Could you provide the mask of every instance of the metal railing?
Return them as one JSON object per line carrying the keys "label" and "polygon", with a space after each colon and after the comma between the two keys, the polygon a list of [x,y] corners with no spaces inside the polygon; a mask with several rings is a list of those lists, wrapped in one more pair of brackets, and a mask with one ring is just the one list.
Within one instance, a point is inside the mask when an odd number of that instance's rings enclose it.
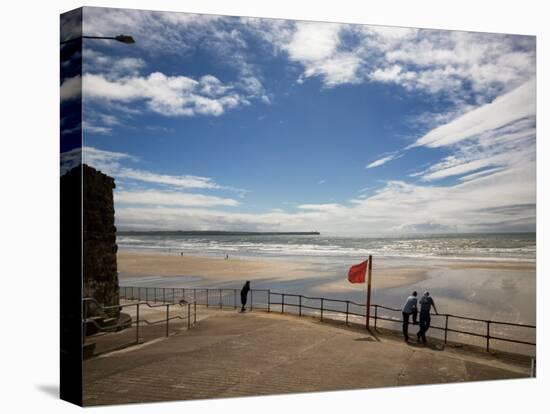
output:
{"label": "metal railing", "polygon": [[[88,325],[92,325],[98,333],[110,333],[134,326],[135,326],[135,341],[123,345],[140,344],[140,332],[144,325],[149,326],[153,326],[165,324],[164,334],[168,338],[170,331],[170,321],[179,320],[185,321],[188,329],[196,324],[197,318],[197,303],[182,300],[177,302],[166,302],[158,304],[151,304],[146,301],[118,305],[108,306],[103,305],[93,298],[83,298],[83,335],[86,341]],[[102,325],[97,322],[98,317],[88,317],[88,308],[91,303],[96,309],[96,313],[100,313],[104,315],[106,319],[110,318],[109,311],[116,310],[120,311],[130,308],[135,308],[135,316],[129,320],[113,324]],[[150,321],[140,316],[140,309],[145,307],[150,309],[161,308],[165,308],[165,317],[154,321]],[[171,310],[175,307],[176,311]]]}
{"label": "metal railing", "polygon": [[[281,313],[291,313],[302,316],[313,311],[314,315],[318,315],[321,321],[325,319],[342,320],[346,325],[359,320],[366,322],[366,304],[353,301],[286,293],[273,292],[269,289],[250,289],[247,305],[248,310],[258,309],[272,312],[276,306]],[[191,298],[195,304],[203,305],[210,307],[226,308],[230,307],[236,309],[240,306],[240,289],[220,288],[179,288],[131,287],[120,287],[121,296],[127,299],[153,301],[173,301],[177,298]],[[444,323],[440,325],[430,325],[431,329],[443,332],[443,340],[446,345],[450,333],[480,338],[484,339],[486,352],[491,351],[491,341],[499,341],[532,346],[536,346],[535,342],[496,335],[491,332],[491,327],[495,325],[515,328],[532,330],[537,329],[535,325],[489,320],[450,314],[440,314],[430,314],[437,319],[443,319]],[[378,329],[379,321],[402,324],[402,310],[377,304],[371,304],[370,320],[374,325],[374,330]],[[478,332],[456,328],[449,326],[454,321],[472,322],[483,325]],[[393,313],[398,312],[398,317],[389,317],[388,312]]]}

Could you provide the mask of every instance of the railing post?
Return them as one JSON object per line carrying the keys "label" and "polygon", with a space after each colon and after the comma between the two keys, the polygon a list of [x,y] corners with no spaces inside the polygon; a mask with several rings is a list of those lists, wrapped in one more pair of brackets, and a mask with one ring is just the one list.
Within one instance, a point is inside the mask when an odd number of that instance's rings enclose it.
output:
{"label": "railing post", "polygon": [[253,290],[250,290],[250,311],[254,310],[253,309]]}
{"label": "railing post", "polygon": [[268,295],[267,293],[268,299],[268,313],[270,312],[270,308],[271,304],[270,298],[271,292],[270,294],[270,289],[268,289]]}
{"label": "railing post", "polygon": [[323,321],[323,310],[324,298],[321,298],[321,321]]}
{"label": "railing post", "polygon": [[182,288],[182,300],[185,300],[185,288]]}
{"label": "railing post", "polygon": [[194,324],[196,324],[197,311],[195,310],[197,310],[196,306],[197,308],[197,304],[195,300],[194,305]]}
{"label": "railing post", "polygon": [[376,332],[377,326],[377,319],[378,309],[378,305],[376,304],[374,305],[375,309],[374,322],[374,328]]}
{"label": "railing post", "polygon": [[166,337],[170,336],[169,335],[169,304],[167,304],[166,307]]}
{"label": "railing post", "polygon": [[349,324],[348,322],[349,320],[349,301],[346,301],[346,326],[350,325]]}
{"label": "railing post", "polygon": [[282,313],[284,314],[284,301],[285,295],[283,292],[282,297],[281,312]]}
{"label": "railing post", "polygon": [[172,303],[175,303],[175,288],[172,288]]}
{"label": "railing post", "polygon": [[138,300],[141,301],[141,287],[138,287]]}
{"label": "railing post", "polygon": [[194,302],[196,303],[197,298],[196,293],[196,288],[194,288],[193,291]]}
{"label": "railing post", "polygon": [[139,344],[139,323],[140,319],[139,314],[139,309],[140,303],[136,304],[136,340],[136,344]]}
{"label": "railing post", "polygon": [[447,344],[448,330],[448,325],[449,315],[445,315],[446,319],[445,320],[445,324],[444,339],[444,343]]}
{"label": "railing post", "polygon": [[189,302],[188,304],[187,314],[188,318],[187,316],[188,322],[188,331],[190,328],[191,324],[190,319],[191,321],[190,317],[190,313],[191,307]]}
{"label": "railing post", "polygon": [[166,288],[163,287],[162,289],[163,291],[163,303],[166,303]]}
{"label": "railing post", "polygon": [[300,295],[299,298],[299,315],[301,318],[302,314],[302,295]]}
{"label": "railing post", "polygon": [[487,321],[487,326],[486,343],[486,351],[489,352],[490,342],[490,325],[491,321]]}
{"label": "railing post", "polygon": [[233,289],[234,297],[234,309],[237,309],[237,289]]}
{"label": "railing post", "polygon": [[157,287],[154,287],[154,303],[157,303]]}
{"label": "railing post", "polygon": [[219,292],[219,306],[221,310],[222,308],[222,290],[220,287]]}

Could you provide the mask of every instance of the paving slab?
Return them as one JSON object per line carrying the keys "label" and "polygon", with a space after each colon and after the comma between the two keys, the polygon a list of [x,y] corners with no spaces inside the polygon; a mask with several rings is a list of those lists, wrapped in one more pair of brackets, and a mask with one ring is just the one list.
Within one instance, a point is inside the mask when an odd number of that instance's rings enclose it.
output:
{"label": "paving slab", "polygon": [[524,360],[504,360],[489,354],[470,352],[464,349],[437,348],[405,343],[394,335],[381,335],[307,318],[263,312],[210,311],[191,330],[180,330],[166,338],[159,338],[144,344],[89,359],[84,362],[84,404],[92,405],[148,402],[326,391],[423,384],[430,384],[499,379],[524,378],[530,376],[528,367]]}

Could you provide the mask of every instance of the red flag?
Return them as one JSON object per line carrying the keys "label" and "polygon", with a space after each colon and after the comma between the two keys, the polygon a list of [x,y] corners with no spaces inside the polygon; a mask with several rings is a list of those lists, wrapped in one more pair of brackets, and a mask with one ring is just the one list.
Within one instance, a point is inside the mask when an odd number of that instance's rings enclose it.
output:
{"label": "red flag", "polygon": [[365,281],[366,272],[368,267],[368,260],[365,261],[359,264],[351,266],[348,273],[348,281],[351,283],[364,283]]}

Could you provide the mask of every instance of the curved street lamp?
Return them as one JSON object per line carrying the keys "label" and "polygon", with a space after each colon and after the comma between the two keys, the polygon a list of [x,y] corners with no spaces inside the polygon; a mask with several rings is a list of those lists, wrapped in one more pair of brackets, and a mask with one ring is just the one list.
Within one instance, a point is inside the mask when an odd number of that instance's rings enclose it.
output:
{"label": "curved street lamp", "polygon": [[113,37],[97,36],[80,36],[75,38],[60,42],[60,44],[65,44],[76,40],[83,39],[92,39],[111,40],[115,40],[119,42],[127,44],[132,44],[136,42],[132,36],[121,34]]}

